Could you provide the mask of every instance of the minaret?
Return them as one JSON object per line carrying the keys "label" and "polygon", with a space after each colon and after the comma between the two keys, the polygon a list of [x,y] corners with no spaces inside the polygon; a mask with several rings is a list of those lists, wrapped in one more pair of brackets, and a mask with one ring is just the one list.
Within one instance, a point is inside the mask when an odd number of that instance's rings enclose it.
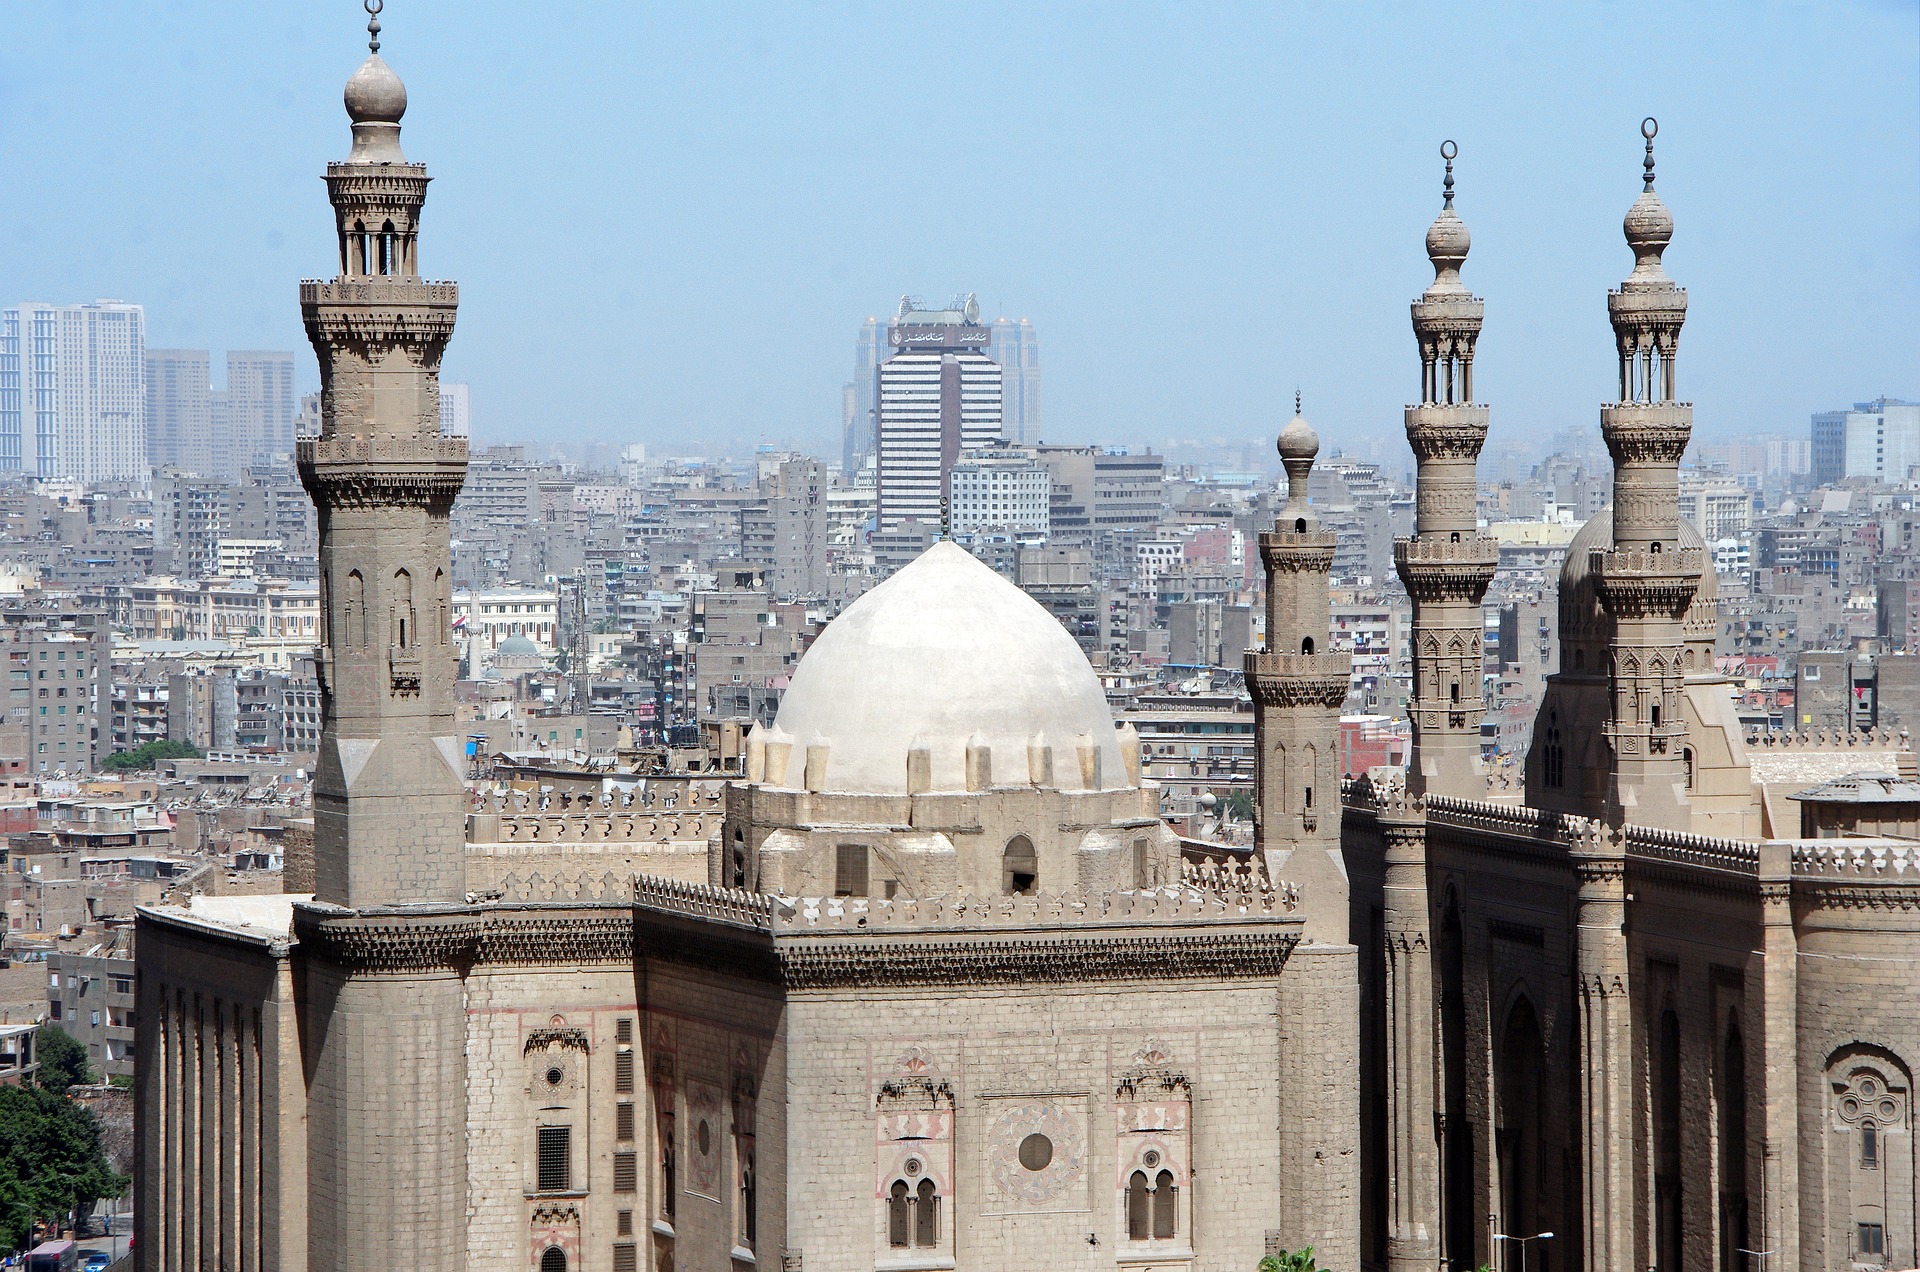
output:
{"label": "minaret", "polygon": [[466,1258],[466,1072],[462,954],[475,938],[477,918],[465,904],[463,790],[452,713],[455,652],[450,641],[449,510],[465,478],[466,442],[440,436],[438,367],[458,306],[455,284],[423,281],[418,272],[418,225],[428,179],[424,166],[406,162],[398,143],[406,89],[379,55],[378,17],[369,22],[371,55],[346,85],[353,150],[325,173],[339,238],[339,272],[333,280],[301,283],[301,310],[323,379],[321,434],[298,445],[298,469],[318,512],[323,647],[320,651],[323,729],[315,783],[315,900],[296,908],[308,1108],[307,1198],[308,1268],[356,1270],[382,1263],[383,1232],[403,1247],[410,1267],[455,1272]]}
{"label": "minaret", "polygon": [[1488,407],[1473,403],[1473,359],[1485,305],[1462,285],[1459,270],[1470,248],[1469,231],[1453,209],[1455,143],[1447,140],[1440,149],[1446,164],[1442,210],[1426,234],[1426,250],[1435,270],[1435,281],[1410,308],[1422,365],[1421,401],[1405,409],[1405,431],[1418,463],[1416,534],[1395,542],[1395,565],[1413,603],[1413,685],[1409,711],[1414,736],[1408,775],[1408,792],[1484,799],[1487,793],[1480,760],[1480,729],[1485,710],[1483,682],[1484,595],[1498,565],[1498,542],[1478,535],[1476,463],[1488,429]]}
{"label": "minaret", "polygon": [[316,899],[348,907],[464,900],[462,785],[452,706],[456,656],[450,639],[451,593],[448,514],[465,477],[466,441],[440,436],[438,366],[456,319],[457,285],[423,280],[418,273],[418,224],[429,178],[423,165],[406,163],[398,139],[408,97],[399,78],[378,55],[377,17],[371,55],[345,87],[354,145],[347,161],[329,164],[325,177],[337,224],[340,273],[332,280],[301,283],[301,308],[323,381],[321,435],[298,445],[299,472],[318,510],[324,645],[322,651],[323,731],[315,791]]}
{"label": "minaret", "polygon": [[1614,462],[1613,537],[1611,549],[1592,553],[1599,600],[1615,625],[1609,652],[1611,695],[1607,732],[1612,768],[1608,818],[1676,830],[1688,830],[1683,699],[1685,614],[1705,565],[1699,549],[1680,549],[1677,468],[1691,435],[1692,406],[1675,400],[1675,357],[1688,298],[1664,272],[1661,257],[1672,236],[1672,216],[1654,192],[1653,140],[1658,124],[1648,117],[1640,129],[1646,141],[1643,191],[1625,216],[1624,234],[1637,259],[1632,273],[1607,300],[1619,358],[1619,401],[1602,407],[1602,431]]}
{"label": "minaret", "polygon": [[1245,677],[1254,701],[1257,768],[1256,847],[1271,876],[1302,887],[1303,939],[1289,960],[1281,992],[1282,1123],[1287,1147],[1281,1167],[1281,1240],[1289,1249],[1312,1245],[1320,1262],[1329,1267],[1358,1266],[1358,960],[1349,938],[1349,888],[1341,848],[1339,714],[1351,682],[1351,654],[1330,649],[1329,575],[1335,551],[1335,534],[1322,529],[1310,509],[1306,490],[1320,439],[1297,411],[1278,438],[1278,448],[1287,474],[1289,500],[1259,544],[1267,581],[1265,646],[1245,656]]}

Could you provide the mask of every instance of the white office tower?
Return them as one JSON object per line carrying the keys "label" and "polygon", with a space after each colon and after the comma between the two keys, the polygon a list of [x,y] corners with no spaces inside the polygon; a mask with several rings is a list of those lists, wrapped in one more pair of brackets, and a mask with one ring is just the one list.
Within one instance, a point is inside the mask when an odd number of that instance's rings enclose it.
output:
{"label": "white office tower", "polygon": [[441,432],[443,436],[466,438],[471,438],[471,389],[469,384],[442,381],[440,387],[440,414]]}
{"label": "white office tower", "polygon": [[92,304],[67,306],[27,303],[0,312],[0,469],[89,483],[145,482],[149,476],[144,355],[144,314],[141,306],[103,299]]}
{"label": "white office tower", "polygon": [[155,471],[174,470],[205,475],[212,471],[213,421],[208,351],[189,349],[148,349],[145,357],[148,447],[148,461]]}
{"label": "white office tower", "polygon": [[1023,448],[977,450],[955,464],[949,476],[948,529],[956,537],[981,534],[1004,533],[1019,537],[1024,542],[1044,542],[1049,528],[1051,475],[1032,450]]}
{"label": "white office tower", "polygon": [[1013,319],[1002,317],[994,321],[989,354],[1002,370],[1004,436],[1015,445],[1031,445],[1041,440],[1040,385],[1040,366],[1036,332],[1029,318]]}
{"label": "white office tower", "polygon": [[898,313],[888,324],[887,339],[893,353],[878,369],[878,497],[880,529],[889,531],[910,518],[935,527],[941,522],[948,475],[964,453],[998,445],[1002,430],[1001,367],[985,354],[991,330],[980,322],[977,299],[969,294],[941,310],[926,309],[912,297],[903,298]]}

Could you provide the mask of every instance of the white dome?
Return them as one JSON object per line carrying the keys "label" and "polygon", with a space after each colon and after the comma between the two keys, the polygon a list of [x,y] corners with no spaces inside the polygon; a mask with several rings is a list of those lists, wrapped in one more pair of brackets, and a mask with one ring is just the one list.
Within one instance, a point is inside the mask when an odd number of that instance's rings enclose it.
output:
{"label": "white dome", "polygon": [[826,627],[796,668],[773,727],[793,740],[786,785],[799,786],[809,745],[828,746],[823,790],[859,794],[906,794],[909,751],[918,743],[931,753],[931,792],[965,791],[968,744],[989,746],[993,786],[1027,785],[1030,743],[1040,734],[1054,750],[1051,786],[1082,789],[1078,748],[1086,741],[1099,748],[1099,788],[1116,790],[1130,785],[1106,697],[1085,655],[1059,622],[1031,598],[953,543],[939,543],[849,607]]}

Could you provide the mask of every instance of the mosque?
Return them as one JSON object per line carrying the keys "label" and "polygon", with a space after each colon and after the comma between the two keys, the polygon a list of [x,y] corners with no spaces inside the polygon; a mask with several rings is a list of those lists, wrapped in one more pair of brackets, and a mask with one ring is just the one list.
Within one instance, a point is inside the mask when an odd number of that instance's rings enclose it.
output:
{"label": "mosque", "polygon": [[952,544],[939,544],[834,619],[799,665],[773,727],[750,736],[745,775],[629,796],[517,803],[467,793],[454,723],[447,514],[465,476],[466,441],[439,434],[437,367],[456,320],[458,287],[420,275],[419,223],[429,177],[399,147],[407,92],[377,51],[347,84],[352,152],[325,172],[338,232],[337,273],[299,288],[323,380],[322,430],[297,456],[321,519],[323,730],[311,857],[289,862],[286,893],[140,911],[136,1256],[142,1269],[424,1269],[877,1272],[1025,1268],[1246,1272],[1267,1252],[1313,1247],[1323,1268],[1851,1269],[1916,1263],[1910,1064],[1919,1053],[1920,868],[1906,837],[1920,793],[1904,739],[1742,736],[1712,659],[1713,575],[1674,498],[1692,408],[1674,397],[1685,296],[1662,268],[1674,223],[1655,192],[1650,121],[1642,191],[1625,221],[1634,270],[1609,298],[1621,387],[1600,423],[1616,464],[1614,507],[1580,532],[1560,581],[1562,664],[1543,702],[1523,798],[1493,799],[1479,761],[1481,604],[1498,552],[1477,530],[1474,466],[1490,420],[1471,383],[1483,307],[1459,276],[1470,246],[1447,169],[1444,206],[1426,241],[1436,280],[1413,306],[1422,392],[1405,421],[1419,466],[1417,531],[1395,550],[1414,607],[1414,753],[1405,774],[1342,775],[1337,723],[1352,667],[1328,636],[1333,541],[1305,497],[1320,442],[1298,415],[1278,436],[1290,497],[1259,545],[1267,582],[1262,645],[1245,656],[1259,755],[1256,846],[1237,860],[1175,835],[1076,643],[1032,600]]}

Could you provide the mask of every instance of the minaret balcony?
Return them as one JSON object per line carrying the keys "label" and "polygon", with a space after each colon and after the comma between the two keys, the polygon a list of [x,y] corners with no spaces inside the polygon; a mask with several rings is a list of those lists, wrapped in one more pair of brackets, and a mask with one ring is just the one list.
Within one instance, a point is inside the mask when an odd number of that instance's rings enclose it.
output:
{"label": "minaret balcony", "polygon": [[1396,538],[1394,545],[1394,558],[1397,572],[1414,601],[1479,603],[1498,567],[1499,547],[1497,539],[1477,535],[1460,537],[1420,536]]}
{"label": "minaret balcony", "polygon": [[1608,293],[1608,313],[1617,329],[1624,323],[1639,329],[1663,327],[1677,330],[1683,324],[1687,305],[1687,290],[1672,284],[1670,280],[1663,279],[1650,285],[1645,282],[1628,282]]}
{"label": "minaret balcony", "polygon": [[1482,404],[1459,403],[1407,405],[1404,412],[1406,435],[1417,459],[1466,459],[1477,458],[1483,446],[1489,425],[1489,406]]}
{"label": "minaret balcony", "polygon": [[1351,688],[1352,656],[1344,651],[1314,654],[1247,651],[1244,661],[1246,680],[1257,703],[1270,706],[1312,706],[1337,708],[1343,704]]}
{"label": "minaret balcony", "polygon": [[300,285],[301,305],[380,306],[458,306],[459,290],[457,282],[383,277],[360,280],[304,280]]}
{"label": "minaret balcony", "polygon": [[1314,530],[1303,532],[1276,530],[1259,535],[1261,559],[1268,573],[1330,573],[1337,545],[1337,537],[1331,532]]}
{"label": "minaret balcony", "polygon": [[1482,298],[1462,292],[1457,294],[1424,296],[1411,301],[1411,315],[1416,334],[1420,336],[1439,335],[1477,335],[1481,329],[1484,316],[1484,302]]}
{"label": "minaret balcony", "polygon": [[1589,568],[1605,610],[1616,619],[1661,617],[1679,620],[1696,593],[1706,561],[1701,549],[1689,548],[1661,552],[1643,548],[1594,549],[1589,556]]}
{"label": "minaret balcony", "polygon": [[1603,436],[1616,463],[1643,463],[1678,464],[1690,440],[1693,423],[1693,409],[1691,403],[1659,402],[1655,403],[1616,403],[1601,407],[1601,424]]}

